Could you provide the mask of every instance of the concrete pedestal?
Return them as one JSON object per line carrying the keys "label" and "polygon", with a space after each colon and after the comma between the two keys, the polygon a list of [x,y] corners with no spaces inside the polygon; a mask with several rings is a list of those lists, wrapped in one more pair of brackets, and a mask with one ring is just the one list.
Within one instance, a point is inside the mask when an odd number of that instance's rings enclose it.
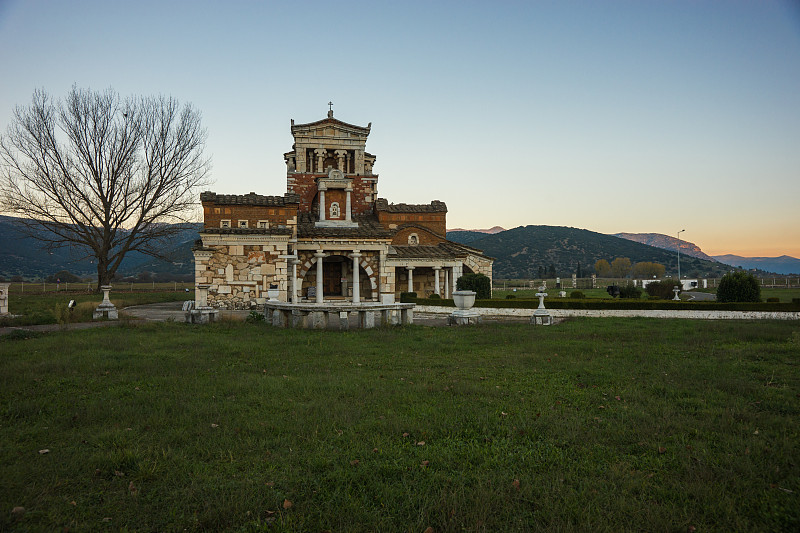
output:
{"label": "concrete pedestal", "polygon": [[110,302],[109,295],[112,286],[101,286],[104,296],[103,300],[99,306],[93,311],[93,319],[103,319],[118,320],[118,312],[114,304]]}
{"label": "concrete pedestal", "polygon": [[448,325],[454,325],[458,326],[467,325],[474,325],[482,323],[482,318],[475,310],[469,309],[464,310],[460,309],[453,312],[448,318]]}

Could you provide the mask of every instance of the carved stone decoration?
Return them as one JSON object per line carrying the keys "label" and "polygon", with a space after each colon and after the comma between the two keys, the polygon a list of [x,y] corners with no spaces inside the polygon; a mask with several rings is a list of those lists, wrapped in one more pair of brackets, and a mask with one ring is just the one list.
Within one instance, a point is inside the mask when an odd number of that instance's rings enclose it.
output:
{"label": "carved stone decoration", "polygon": [[329,179],[341,180],[345,178],[344,174],[341,170],[337,169],[331,169],[328,174]]}

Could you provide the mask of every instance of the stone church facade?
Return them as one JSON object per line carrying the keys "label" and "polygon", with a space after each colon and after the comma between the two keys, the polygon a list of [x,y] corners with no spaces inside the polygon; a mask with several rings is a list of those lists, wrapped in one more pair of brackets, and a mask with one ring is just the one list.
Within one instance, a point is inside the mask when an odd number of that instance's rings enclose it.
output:
{"label": "stone church facade", "polygon": [[294,141],[293,150],[284,154],[287,170],[287,192],[281,196],[266,196],[257,194],[231,195],[203,192],[201,196],[205,225],[194,248],[196,285],[208,288],[208,305],[224,309],[246,309],[264,302],[270,289],[283,302],[369,302],[392,303],[399,300],[400,292],[416,292],[421,298],[437,293],[444,298],[450,297],[458,278],[465,273],[483,273],[491,278],[493,260],[479,250],[446,240],[446,205],[439,201],[419,205],[393,204],[378,196],[378,175],[373,172],[376,157],[365,150],[371,124],[363,127],[338,121],[330,110],[326,119],[306,124],[290,123]]}

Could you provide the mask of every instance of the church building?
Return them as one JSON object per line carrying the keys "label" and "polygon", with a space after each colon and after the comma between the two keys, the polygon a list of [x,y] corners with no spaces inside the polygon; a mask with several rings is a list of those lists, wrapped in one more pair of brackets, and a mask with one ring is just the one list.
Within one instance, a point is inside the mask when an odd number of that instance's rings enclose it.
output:
{"label": "church building", "polygon": [[232,195],[203,192],[201,198],[204,215],[204,225],[194,249],[196,286],[208,288],[208,305],[223,309],[246,309],[265,302],[269,294],[283,302],[333,303],[337,301],[391,303],[399,300],[400,292],[416,292],[419,298],[436,294],[449,299],[458,279],[464,273],[483,273],[491,278],[493,260],[479,250],[446,240],[446,204],[437,200],[424,204],[393,204],[378,196],[379,175],[373,172],[376,157],[365,150],[371,126],[362,127],[339,121],[330,110],[325,119],[305,124],[290,123],[294,144],[284,157],[287,168],[286,193],[280,196],[267,196],[258,194]]}

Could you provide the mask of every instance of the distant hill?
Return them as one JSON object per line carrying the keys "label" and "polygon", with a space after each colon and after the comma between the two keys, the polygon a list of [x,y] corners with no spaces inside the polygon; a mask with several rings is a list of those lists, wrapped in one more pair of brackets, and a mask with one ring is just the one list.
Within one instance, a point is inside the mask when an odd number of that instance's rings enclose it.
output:
{"label": "distant hill", "polygon": [[[538,276],[538,268],[548,269],[550,265],[554,265],[559,276],[566,277],[575,272],[579,262],[584,272],[591,272],[595,262],[600,259],[611,261],[617,257],[628,257],[632,263],[647,261],[665,264],[668,274],[677,272],[677,254],[630,240],[577,228],[550,226],[522,226],[491,235],[472,232],[458,232],[448,233],[448,239],[480,249],[496,259],[493,269],[494,277],[499,279],[534,278]],[[681,258],[681,273],[690,276],[719,277],[729,269],[720,263],[688,256]]]}
{"label": "distant hill", "polygon": [[[27,279],[41,279],[61,270],[67,270],[79,277],[96,276],[96,267],[92,257],[87,257],[85,253],[72,245],[51,250],[44,249],[42,243],[21,233],[16,218],[0,215],[0,275],[7,279],[13,276],[20,275]],[[177,275],[192,275],[194,266],[191,246],[198,237],[200,224],[189,225],[171,240],[166,250],[170,261],[159,261],[149,256],[136,252],[127,254],[117,273],[118,278],[146,271],[157,273]]]}
{"label": "distant hill", "polygon": [[768,272],[773,272],[777,274],[791,275],[800,275],[800,259],[785,255],[778,257],[744,257],[728,254],[724,255],[714,256],[714,259],[727,265],[738,267],[745,269],[756,269]]}
{"label": "distant hill", "polygon": [[471,230],[448,230],[446,235],[448,240],[449,240],[463,244],[469,244],[476,240],[487,236],[487,233]]}
{"label": "distant hill", "polygon": [[675,237],[656,233],[616,233],[614,236],[630,240],[651,246],[675,252],[677,258],[677,251],[679,245],[681,254],[698,258],[710,261],[716,260],[703,252],[696,244],[683,240],[679,240]]}
{"label": "distant hill", "polygon": [[452,232],[475,232],[485,234],[494,234],[507,230],[499,226],[495,226],[488,229],[468,229],[458,228],[450,229],[446,230],[448,234]]}

